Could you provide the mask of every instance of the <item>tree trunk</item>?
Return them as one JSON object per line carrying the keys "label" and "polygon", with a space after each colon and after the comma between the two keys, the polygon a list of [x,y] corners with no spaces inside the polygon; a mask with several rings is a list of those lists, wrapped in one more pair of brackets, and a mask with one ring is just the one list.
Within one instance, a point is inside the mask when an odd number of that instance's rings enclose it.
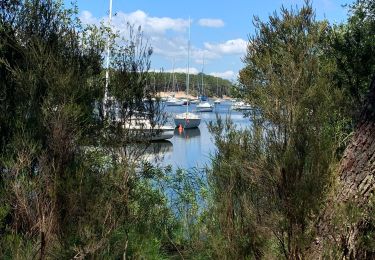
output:
{"label": "tree trunk", "polygon": [[[335,246],[343,259],[362,259],[371,257],[358,243],[361,235],[366,228],[367,221],[366,216],[370,207],[370,200],[373,195],[375,186],[375,75],[370,86],[369,95],[357,126],[351,141],[345,151],[339,167],[337,179],[337,185],[333,197],[329,200],[318,221],[317,226],[317,237],[308,254],[315,259],[323,258],[324,250],[323,246],[327,246],[331,251]],[[348,213],[350,208],[352,213]]]}

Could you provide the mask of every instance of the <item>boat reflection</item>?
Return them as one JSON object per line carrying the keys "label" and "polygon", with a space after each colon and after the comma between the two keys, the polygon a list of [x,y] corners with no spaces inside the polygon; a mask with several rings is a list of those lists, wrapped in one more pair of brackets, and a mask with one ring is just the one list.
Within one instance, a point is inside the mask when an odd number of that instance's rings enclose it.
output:
{"label": "boat reflection", "polygon": [[174,136],[178,138],[188,139],[200,137],[201,133],[199,128],[183,129],[176,128],[174,132]]}
{"label": "boat reflection", "polygon": [[142,157],[148,161],[153,162],[159,162],[163,161],[166,157],[171,157],[173,152],[173,144],[169,141],[165,140],[163,141],[159,141],[150,143],[148,147],[146,148],[144,153]]}
{"label": "boat reflection", "polygon": [[122,153],[119,153],[120,157],[125,158],[132,161],[142,161],[144,160],[149,162],[156,163],[160,162],[166,158],[171,157],[173,153],[173,145],[170,141],[164,140],[160,140],[162,141],[157,141],[141,143],[137,143],[129,144],[122,149]]}

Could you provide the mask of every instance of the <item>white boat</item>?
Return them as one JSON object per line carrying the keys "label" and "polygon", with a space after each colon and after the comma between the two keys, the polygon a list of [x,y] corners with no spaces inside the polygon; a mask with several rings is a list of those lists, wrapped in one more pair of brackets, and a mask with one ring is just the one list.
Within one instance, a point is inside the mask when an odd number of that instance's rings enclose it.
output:
{"label": "white boat", "polygon": [[200,112],[212,112],[213,110],[213,105],[212,105],[208,102],[201,102],[203,103],[199,103],[197,106],[197,110]]}
{"label": "white boat", "polygon": [[182,106],[184,103],[185,102],[181,100],[173,97],[169,98],[168,98],[165,103],[166,103],[167,106]]}
{"label": "white boat", "polygon": [[123,127],[131,133],[136,139],[143,140],[152,140],[150,141],[164,140],[172,138],[174,134],[174,127],[171,125],[166,125],[158,124],[152,125],[148,119],[140,118],[134,118],[123,124]]}
{"label": "white boat", "polygon": [[196,114],[188,112],[184,112],[186,113],[177,114],[174,118],[175,125],[178,127],[180,127],[180,126],[186,129],[194,128],[198,127],[201,121],[201,118]]}
{"label": "white boat", "polygon": [[[186,112],[181,114],[177,114],[174,118],[174,120],[176,127],[182,127],[187,129],[191,128],[195,128],[199,126],[201,119],[197,114],[191,113],[189,111],[189,106],[186,106]],[[190,17],[189,20],[189,29],[188,48],[188,52],[187,73],[186,85],[187,87],[186,90],[188,96],[189,90],[189,70],[190,62],[189,64],[190,56]]]}
{"label": "white boat", "polygon": [[199,103],[199,99],[193,99],[189,101],[191,104],[198,104]]}
{"label": "white boat", "polygon": [[251,105],[242,101],[238,101],[240,102],[236,102],[232,105],[232,109],[234,110],[241,111],[246,110],[250,110],[252,109]]}
{"label": "white boat", "polygon": [[[218,80],[220,78],[216,77],[217,84],[216,89],[216,96],[219,97],[219,90],[218,92],[219,87]],[[220,98],[216,98],[218,99],[215,99],[214,104],[220,104],[222,100]]]}
{"label": "white boat", "polygon": [[[204,100],[204,101],[198,104],[197,106],[197,110],[200,112],[212,112],[213,110],[213,105],[212,105],[208,102]],[[203,70],[204,72],[204,57],[203,57],[202,74],[202,94],[204,93],[204,89],[203,91],[204,85],[204,79],[203,74],[204,76]]]}
{"label": "white boat", "polygon": [[181,99],[181,100],[183,103],[183,105],[190,105],[190,101],[187,99]]}

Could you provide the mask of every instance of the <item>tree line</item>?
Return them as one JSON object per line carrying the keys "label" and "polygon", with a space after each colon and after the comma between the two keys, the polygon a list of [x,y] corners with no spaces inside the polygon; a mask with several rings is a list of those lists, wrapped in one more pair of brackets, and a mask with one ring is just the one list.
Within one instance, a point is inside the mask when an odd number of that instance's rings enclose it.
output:
{"label": "tree line", "polygon": [[[222,78],[204,74],[202,72],[197,74],[190,74],[189,79],[190,83],[189,90],[189,94],[196,96],[201,95],[221,97],[225,95],[232,95],[232,91],[235,85],[230,81]],[[155,72],[150,72],[150,84],[154,86],[157,91],[168,92],[182,91],[186,91],[186,80],[187,74],[183,73],[156,72]],[[174,80],[172,79],[174,74]]]}

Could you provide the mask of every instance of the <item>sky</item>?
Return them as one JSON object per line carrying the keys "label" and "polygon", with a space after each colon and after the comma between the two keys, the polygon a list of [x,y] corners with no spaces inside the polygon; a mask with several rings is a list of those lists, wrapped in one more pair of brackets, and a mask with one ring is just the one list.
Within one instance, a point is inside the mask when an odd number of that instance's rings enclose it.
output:
{"label": "sky", "polygon": [[[267,21],[268,16],[279,10],[281,6],[290,7],[302,6],[304,1],[300,0],[202,0],[177,1],[167,0],[113,0],[113,14],[112,27],[121,32],[126,31],[126,26],[128,22],[137,26],[141,26],[145,36],[154,51],[151,60],[151,70],[161,71],[159,70],[181,72],[186,72],[188,57],[187,53],[189,20],[190,16],[191,45],[190,50],[190,73],[196,74],[203,70],[205,74],[217,76],[236,81],[239,70],[244,66],[242,59],[245,55],[249,36],[253,35],[255,31],[252,21],[254,16],[258,16],[262,21]],[[314,0],[312,3],[318,20],[327,19],[332,23],[338,23],[346,21],[347,15],[347,9],[342,6],[355,0]],[[102,19],[107,19],[109,11],[109,0],[77,0],[80,18],[83,23],[99,23]],[[71,0],[65,0],[65,5],[70,6]]]}

